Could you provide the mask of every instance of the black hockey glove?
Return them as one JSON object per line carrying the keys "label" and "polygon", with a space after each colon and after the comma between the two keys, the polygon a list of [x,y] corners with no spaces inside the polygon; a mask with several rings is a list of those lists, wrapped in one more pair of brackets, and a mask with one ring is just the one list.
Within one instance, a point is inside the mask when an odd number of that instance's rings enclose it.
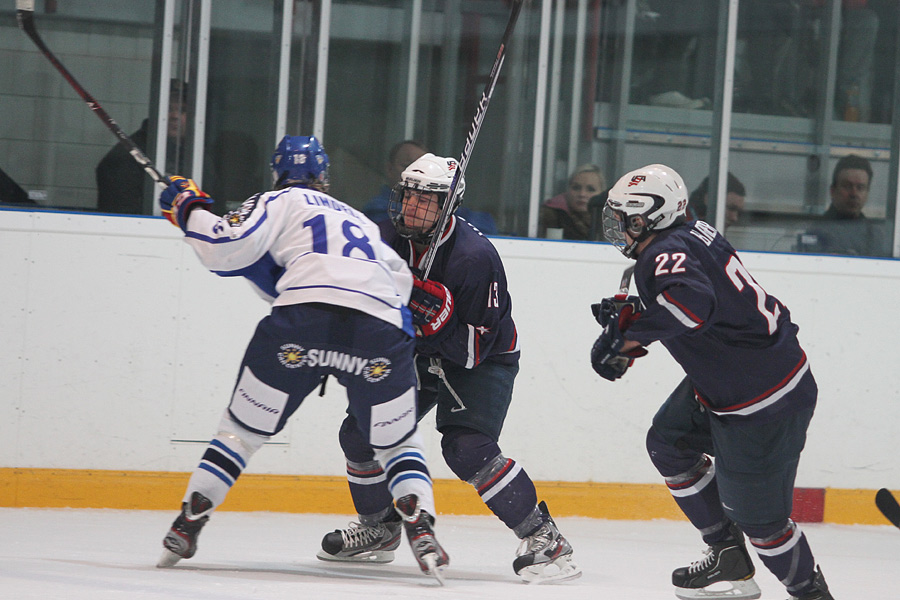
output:
{"label": "black hockey glove", "polygon": [[611,298],[605,298],[599,303],[591,306],[595,319],[605,329],[593,345],[591,352],[591,363],[594,370],[602,377],[610,381],[614,381],[621,377],[633,363],[634,359],[648,354],[646,349],[639,347],[624,354],[620,351],[626,342],[623,334],[641,315],[641,303],[638,297],[621,294]]}
{"label": "black hockey glove", "polygon": [[444,330],[455,317],[453,296],[443,284],[432,280],[421,280],[415,278],[409,304],[412,315],[413,323],[418,326],[423,336],[432,336]]}

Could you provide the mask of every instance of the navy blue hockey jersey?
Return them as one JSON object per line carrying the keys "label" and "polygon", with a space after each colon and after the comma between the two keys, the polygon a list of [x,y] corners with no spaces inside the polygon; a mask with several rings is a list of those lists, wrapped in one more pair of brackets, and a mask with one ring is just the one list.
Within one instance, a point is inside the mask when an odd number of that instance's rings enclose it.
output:
{"label": "navy blue hockey jersey", "polygon": [[[519,360],[519,350],[517,332],[512,316],[512,303],[508,292],[505,271],[497,251],[488,239],[469,223],[453,215],[449,226],[440,240],[428,278],[445,285],[454,297],[457,319],[456,326],[436,343],[424,337],[417,338],[417,353],[426,356],[447,359],[466,368],[472,368],[486,360],[514,364]],[[383,239],[414,269],[420,269],[424,255],[418,255],[410,241],[399,236],[390,221],[380,224]]]}
{"label": "navy blue hockey jersey", "polygon": [[797,339],[798,327],[791,321],[789,309],[760,286],[740,261],[733,247],[710,225],[702,221],[693,221],[660,233],[638,256],[635,271],[636,286],[646,310],[625,334],[626,338],[645,345],[658,340],[665,346],[691,379],[699,400],[717,415],[763,420],[782,410],[795,410],[815,404],[817,391],[807,358]]}

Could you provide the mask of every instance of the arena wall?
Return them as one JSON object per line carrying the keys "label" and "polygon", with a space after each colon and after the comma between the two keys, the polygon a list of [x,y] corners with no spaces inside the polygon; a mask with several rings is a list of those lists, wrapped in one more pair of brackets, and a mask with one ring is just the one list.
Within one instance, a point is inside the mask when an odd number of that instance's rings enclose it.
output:
{"label": "arena wall", "polygon": [[[74,506],[162,508],[177,507],[186,481],[227,404],[241,356],[258,320],[269,310],[242,280],[220,278],[204,270],[177,230],[160,218],[106,216],[34,211],[0,210],[0,269],[6,282],[0,288],[0,381],[0,506]],[[617,383],[603,381],[589,368],[589,349],[598,332],[589,304],[615,292],[627,260],[606,244],[499,238],[493,240],[506,264],[522,350],[521,368],[501,443],[505,453],[521,462],[558,513],[614,518],[675,518],[679,516],[644,451],[644,435],[654,412],[680,378],[680,369],[658,344]],[[899,331],[900,265],[899,261],[747,252],[740,255],[759,283],[790,308],[820,387],[819,403],[796,480],[818,521],[881,523],[872,501],[876,488],[900,488],[900,467],[894,434],[900,417],[895,335]],[[351,512],[343,477],[344,465],[336,434],[346,405],[342,388],[331,381],[324,396],[310,396],[283,432],[259,451],[223,509]],[[423,420],[441,512],[483,512],[477,497],[444,466],[431,414]]]}

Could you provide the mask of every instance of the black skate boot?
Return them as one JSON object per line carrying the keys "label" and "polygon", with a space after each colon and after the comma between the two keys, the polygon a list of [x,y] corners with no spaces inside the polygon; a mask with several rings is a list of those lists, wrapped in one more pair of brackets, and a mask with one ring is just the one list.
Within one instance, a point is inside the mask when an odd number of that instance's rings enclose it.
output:
{"label": "black skate boot", "polygon": [[171,567],[183,558],[191,558],[197,550],[197,539],[201,530],[209,519],[208,513],[212,510],[213,506],[211,501],[197,491],[191,494],[190,503],[183,503],[181,513],[176,519],[163,541],[164,551],[157,564],[161,568]]}
{"label": "black skate boot", "polygon": [[350,523],[348,529],[334,531],[325,535],[322,541],[322,549],[317,553],[317,557],[322,560],[331,561],[386,563],[391,562],[394,558],[394,551],[400,546],[401,532],[401,517],[390,507],[386,519],[373,525],[361,523]]}
{"label": "black skate boot", "polygon": [[524,537],[513,563],[513,570],[527,583],[546,583],[570,580],[581,576],[582,571],[572,560],[573,550],[570,544],[560,533],[549,513],[545,501],[538,504],[544,521],[542,525],[528,536]]}
{"label": "black skate boot", "polygon": [[813,592],[808,592],[799,596],[791,596],[789,600],[834,600],[834,598],[830,592],[822,574],[820,567],[817,566],[814,578],[812,584],[814,588]]}
{"label": "black skate boot", "polygon": [[[744,543],[743,533],[733,522],[729,528],[729,536],[726,540],[709,546],[703,559],[688,566],[677,569],[671,574],[676,596],[684,600],[705,599],[713,600],[754,599],[761,597],[761,591],[753,579],[755,569]],[[731,585],[731,589],[719,590],[720,585],[711,590],[706,587],[724,581]]]}
{"label": "black skate boot", "polygon": [[408,495],[396,500],[396,509],[402,520],[406,534],[414,555],[422,571],[435,577],[441,585],[444,585],[443,571],[449,564],[449,557],[435,538],[433,528],[434,518],[419,507],[418,497],[414,495]]}

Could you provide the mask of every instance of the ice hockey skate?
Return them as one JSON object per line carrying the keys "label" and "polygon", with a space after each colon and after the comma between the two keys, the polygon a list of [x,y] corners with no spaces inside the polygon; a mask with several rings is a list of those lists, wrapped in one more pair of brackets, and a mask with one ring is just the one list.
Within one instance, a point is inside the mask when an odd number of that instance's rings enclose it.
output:
{"label": "ice hockey skate", "polygon": [[199,533],[209,519],[208,513],[213,507],[211,501],[198,492],[193,492],[190,503],[183,503],[181,512],[174,522],[163,541],[164,550],[156,566],[163,568],[173,567],[181,558],[191,558],[196,552]]}
{"label": "ice hockey skate", "polygon": [[406,495],[396,501],[396,509],[401,518],[406,534],[414,555],[422,571],[433,576],[440,584],[444,585],[443,571],[449,564],[449,557],[435,538],[433,528],[434,518],[420,508],[417,495]]}
{"label": "ice hockey skate", "polygon": [[172,525],[172,527],[163,539],[163,545],[165,549],[156,564],[157,567],[164,568],[170,567],[183,558],[191,558],[197,551],[197,539],[200,535],[200,531],[209,519],[209,513],[213,507],[212,502],[205,496],[199,492],[194,492],[191,496],[190,506],[187,502],[181,502],[181,513]]}
{"label": "ice hockey skate", "polygon": [[791,596],[789,600],[834,600],[834,598],[830,592],[822,574],[820,567],[817,566],[815,575],[813,580],[813,584],[816,589],[812,592],[798,596]]}
{"label": "ice hockey skate", "polygon": [[372,526],[360,523],[350,523],[348,529],[336,530],[325,535],[322,541],[322,549],[316,554],[320,560],[333,561],[375,563],[388,563],[394,560],[394,551],[400,546],[401,532],[401,518],[392,510],[389,519]]}
{"label": "ice hockey skate", "polygon": [[544,518],[544,523],[535,531],[523,539],[513,563],[514,570],[526,583],[535,584],[559,582],[574,579],[581,576],[582,572],[572,559],[573,549],[566,539],[561,535],[549,513],[545,502],[541,501],[539,508]]}
{"label": "ice hockey skate", "polygon": [[671,574],[676,596],[684,600],[704,599],[709,600],[758,599],[761,595],[761,590],[753,579],[755,568],[744,544],[743,532],[734,523],[729,527],[730,535],[727,540],[711,545],[707,548],[704,558],[688,566],[677,569]]}

